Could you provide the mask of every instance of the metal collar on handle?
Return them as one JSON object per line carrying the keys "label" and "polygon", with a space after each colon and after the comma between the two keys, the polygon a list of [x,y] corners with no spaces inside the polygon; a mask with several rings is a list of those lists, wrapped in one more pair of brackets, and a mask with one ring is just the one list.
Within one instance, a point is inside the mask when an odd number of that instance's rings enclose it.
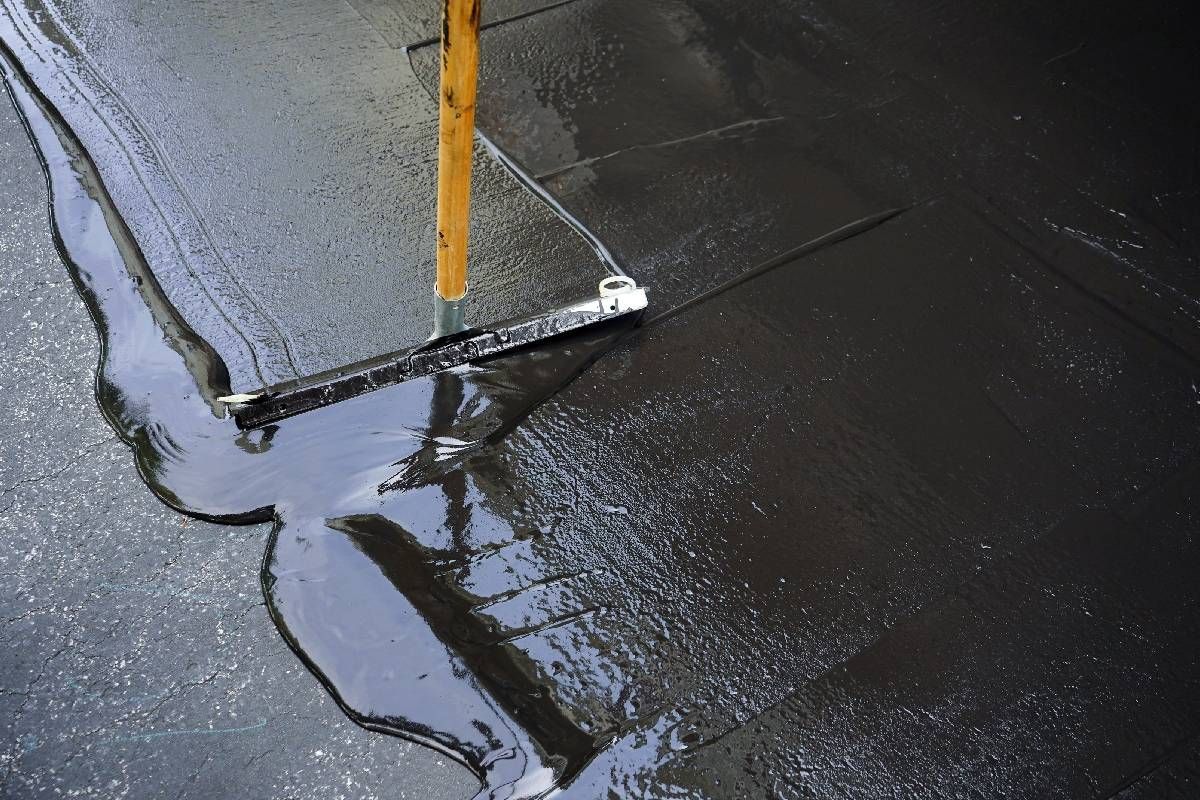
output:
{"label": "metal collar on handle", "polygon": [[455,300],[445,300],[434,288],[434,324],[430,341],[466,331],[465,315],[466,294]]}

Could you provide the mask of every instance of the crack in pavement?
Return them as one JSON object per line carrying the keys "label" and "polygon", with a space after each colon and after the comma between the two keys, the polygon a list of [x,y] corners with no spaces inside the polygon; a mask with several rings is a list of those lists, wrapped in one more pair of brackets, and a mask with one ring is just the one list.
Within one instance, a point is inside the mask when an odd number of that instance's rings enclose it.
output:
{"label": "crack in pavement", "polygon": [[[76,465],[88,454],[103,445],[116,441],[118,436],[114,435],[86,446],[72,457],[60,468],[52,472],[21,479],[11,486],[0,490],[0,497],[14,492],[23,487],[33,485],[59,477]],[[0,509],[0,513],[10,510],[15,502],[15,500],[3,509]]]}

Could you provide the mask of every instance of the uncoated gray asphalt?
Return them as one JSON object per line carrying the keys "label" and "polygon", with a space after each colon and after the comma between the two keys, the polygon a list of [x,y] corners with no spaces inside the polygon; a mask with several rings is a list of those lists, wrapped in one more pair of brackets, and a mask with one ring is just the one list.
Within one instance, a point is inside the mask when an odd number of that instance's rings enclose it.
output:
{"label": "uncoated gray asphalt", "polygon": [[103,420],[93,397],[93,378],[99,350],[96,332],[50,237],[44,175],[7,95],[0,100],[0,390],[5,412],[0,423],[0,703],[0,798],[83,797],[459,798],[471,795],[476,783],[466,771],[431,751],[401,740],[369,732],[351,723],[280,639],[263,606],[258,573],[268,526],[224,527],[182,517],[159,503],[139,479],[130,453]]}

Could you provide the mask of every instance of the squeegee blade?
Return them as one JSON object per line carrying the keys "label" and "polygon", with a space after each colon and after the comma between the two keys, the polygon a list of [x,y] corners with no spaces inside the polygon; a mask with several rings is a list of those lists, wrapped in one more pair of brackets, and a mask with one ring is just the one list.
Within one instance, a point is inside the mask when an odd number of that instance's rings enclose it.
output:
{"label": "squeegee blade", "polygon": [[[530,346],[576,330],[641,313],[647,306],[646,292],[627,278],[602,281],[600,296],[543,314],[510,320],[484,329],[474,329],[411,349],[387,354],[332,370],[224,398],[241,429],[251,429],[412,379]],[[620,288],[606,289],[605,283],[620,280]]]}

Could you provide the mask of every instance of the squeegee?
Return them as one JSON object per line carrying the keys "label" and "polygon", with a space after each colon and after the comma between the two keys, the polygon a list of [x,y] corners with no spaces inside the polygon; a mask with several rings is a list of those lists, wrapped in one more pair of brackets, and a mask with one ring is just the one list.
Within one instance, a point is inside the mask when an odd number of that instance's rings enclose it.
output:
{"label": "squeegee", "polygon": [[481,0],[443,0],[439,105],[436,270],[432,337],[422,345],[252,391],[220,398],[231,410],[240,428],[253,428],[401,382],[520,349],[583,328],[641,312],[647,306],[646,292],[627,276],[613,275],[600,282],[597,296],[548,312],[478,327],[468,326],[466,319],[468,230],[478,63]]}

